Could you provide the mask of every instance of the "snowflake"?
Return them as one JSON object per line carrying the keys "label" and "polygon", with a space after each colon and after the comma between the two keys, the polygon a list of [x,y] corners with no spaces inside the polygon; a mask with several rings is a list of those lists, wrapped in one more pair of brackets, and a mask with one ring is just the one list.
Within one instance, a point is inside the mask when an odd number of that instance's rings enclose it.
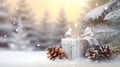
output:
{"label": "snowflake", "polygon": [[13,22],[14,26],[16,23],[17,22]]}
{"label": "snowflake", "polygon": [[103,8],[106,10],[109,8],[107,7]]}
{"label": "snowflake", "polygon": [[96,6],[98,6],[98,3],[96,3]]}
{"label": "snowflake", "polygon": [[16,10],[18,10],[18,7],[16,7]]}
{"label": "snowflake", "polygon": [[17,32],[18,32],[18,29],[14,30]]}
{"label": "snowflake", "polygon": [[38,44],[36,45],[39,47],[42,45]]}
{"label": "snowflake", "polygon": [[7,36],[8,35],[4,35],[5,39]]}
{"label": "snowflake", "polygon": [[74,24],[74,27],[78,27],[78,24]]}

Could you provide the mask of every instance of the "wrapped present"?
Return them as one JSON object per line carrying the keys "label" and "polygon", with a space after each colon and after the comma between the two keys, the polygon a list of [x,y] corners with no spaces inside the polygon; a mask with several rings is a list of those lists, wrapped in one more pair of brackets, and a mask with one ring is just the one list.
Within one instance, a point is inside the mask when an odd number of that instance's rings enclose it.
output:
{"label": "wrapped present", "polygon": [[79,36],[76,36],[75,32],[71,30],[73,29],[69,28],[65,35],[66,38],[61,39],[61,41],[62,47],[66,55],[66,58],[70,60],[72,60],[79,59],[85,55],[85,52],[87,48],[89,43],[88,42],[88,41],[82,38],[79,38]]}
{"label": "wrapped present", "polygon": [[72,45],[70,45],[74,43],[72,43],[73,41],[73,39],[71,39],[65,38],[61,40],[63,51],[65,52],[66,56],[67,59],[71,60],[72,58]]}
{"label": "wrapped present", "polygon": [[88,42],[85,40],[77,38],[76,39],[74,38],[65,38],[61,40],[62,46],[63,49],[66,55],[67,59],[71,60],[78,59],[79,59],[84,56],[85,52],[88,47]]}
{"label": "wrapped present", "polygon": [[75,59],[79,59],[81,57],[82,57],[83,52],[82,54],[83,50],[83,45],[81,45],[80,40],[81,39],[73,39],[73,43],[72,41],[73,44],[71,44],[72,46],[72,59],[74,60]]}

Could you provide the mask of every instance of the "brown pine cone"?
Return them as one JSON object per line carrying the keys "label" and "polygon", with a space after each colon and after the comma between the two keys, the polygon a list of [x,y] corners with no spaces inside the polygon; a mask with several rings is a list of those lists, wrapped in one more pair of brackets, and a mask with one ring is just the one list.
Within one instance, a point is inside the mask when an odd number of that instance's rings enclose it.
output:
{"label": "brown pine cone", "polygon": [[47,54],[48,56],[46,57],[50,58],[52,50],[52,47],[48,47],[47,52],[48,50]]}
{"label": "brown pine cone", "polygon": [[58,46],[50,46],[49,48],[48,46],[47,52],[48,50],[47,54],[49,59],[52,60],[57,59],[55,58],[63,59],[65,57],[65,53],[63,52],[62,48],[61,48]]}
{"label": "brown pine cone", "polygon": [[62,49],[63,48],[58,48],[58,51],[57,49],[59,59],[61,59],[65,58],[65,54]]}

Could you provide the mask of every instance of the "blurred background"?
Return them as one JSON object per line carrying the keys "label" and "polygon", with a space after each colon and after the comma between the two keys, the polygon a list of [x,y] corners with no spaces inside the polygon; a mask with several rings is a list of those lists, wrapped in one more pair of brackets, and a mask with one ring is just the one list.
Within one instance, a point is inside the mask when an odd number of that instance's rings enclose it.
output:
{"label": "blurred background", "polygon": [[80,31],[78,30],[77,30],[81,24],[83,18],[85,14],[96,7],[97,7],[107,2],[109,0],[0,0],[0,50],[39,50],[44,50],[49,46],[53,45],[57,45],[61,46],[61,38],[64,38],[64,35],[69,28],[71,28],[75,30],[77,34]]}

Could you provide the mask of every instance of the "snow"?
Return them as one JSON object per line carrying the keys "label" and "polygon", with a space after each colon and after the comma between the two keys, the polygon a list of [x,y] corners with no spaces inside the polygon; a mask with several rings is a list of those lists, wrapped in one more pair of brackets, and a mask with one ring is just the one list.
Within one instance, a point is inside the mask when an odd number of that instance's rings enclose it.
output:
{"label": "snow", "polygon": [[120,66],[119,62],[120,60],[120,59],[120,58],[115,59],[115,61],[117,60],[119,60],[119,61],[115,62],[116,63],[113,63],[114,61],[109,61],[110,63],[105,62],[105,63],[103,62],[102,64],[101,62],[99,63],[98,61],[94,62],[89,61],[91,60],[86,59],[74,60],[73,62],[65,59],[61,60],[58,59],[54,61],[52,61],[48,59],[47,60],[46,51],[41,52],[37,51],[39,52],[32,52],[16,51],[1,51],[0,54],[0,67],[81,67],[79,66],[84,67],[106,67],[104,66],[109,67],[116,67]]}
{"label": "snow", "polygon": [[81,34],[82,37],[87,36],[94,36],[95,35],[93,29],[89,27],[87,27],[82,35]]}
{"label": "snow", "polygon": [[66,37],[72,37],[73,36],[73,32],[72,28],[69,28],[67,32],[65,34]]}
{"label": "snow", "polygon": [[119,10],[110,12],[107,16],[106,14],[106,17],[103,19],[106,20],[114,22],[120,22],[120,8]]}
{"label": "snow", "polygon": [[94,19],[92,20],[99,18],[100,15],[101,17],[103,12],[104,14],[104,10],[105,12],[108,8],[109,7],[115,2],[113,1],[111,1],[107,3],[94,9],[87,14],[83,19],[84,21],[88,21],[90,19]]}
{"label": "snow", "polygon": [[56,67],[56,65],[60,66],[59,65],[61,66],[61,64],[69,63],[69,61],[65,60],[67,61],[61,60],[57,60],[54,62],[48,59],[47,58],[46,52],[27,52],[21,51],[23,52],[15,51],[10,52],[12,51],[3,51],[1,52],[0,53],[0,67],[50,67],[48,66],[54,67],[54,63]]}
{"label": "snow", "polygon": [[97,39],[93,37],[95,36],[95,31],[92,29],[94,28],[88,27],[84,30],[84,33],[80,36],[84,38],[81,39],[84,39],[88,41],[90,45],[90,46],[95,45],[99,45],[99,43]]}

